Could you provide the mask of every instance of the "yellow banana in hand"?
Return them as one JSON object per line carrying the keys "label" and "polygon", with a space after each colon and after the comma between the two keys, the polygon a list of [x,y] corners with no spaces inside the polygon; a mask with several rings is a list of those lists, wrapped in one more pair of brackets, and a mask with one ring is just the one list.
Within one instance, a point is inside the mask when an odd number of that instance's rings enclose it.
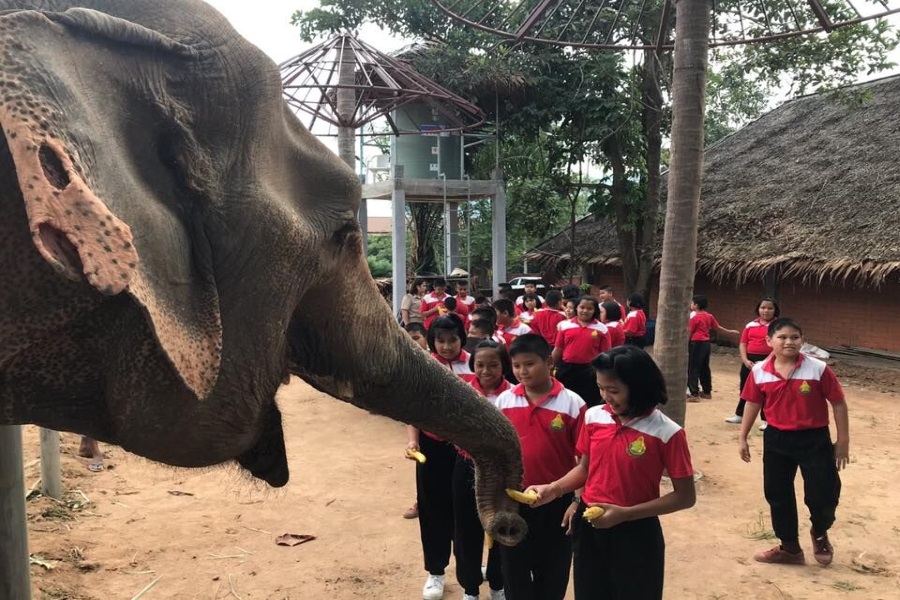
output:
{"label": "yellow banana in hand", "polygon": [[537,493],[533,491],[525,493],[513,489],[507,488],[505,491],[510,498],[517,502],[528,505],[532,505],[537,499]]}
{"label": "yellow banana in hand", "polygon": [[426,463],[426,458],[424,454],[418,451],[411,449],[406,449],[406,456],[415,460],[420,463]]}
{"label": "yellow banana in hand", "polygon": [[597,518],[602,516],[605,512],[604,508],[597,506],[591,506],[586,509],[583,514],[583,518],[588,521],[591,521]]}

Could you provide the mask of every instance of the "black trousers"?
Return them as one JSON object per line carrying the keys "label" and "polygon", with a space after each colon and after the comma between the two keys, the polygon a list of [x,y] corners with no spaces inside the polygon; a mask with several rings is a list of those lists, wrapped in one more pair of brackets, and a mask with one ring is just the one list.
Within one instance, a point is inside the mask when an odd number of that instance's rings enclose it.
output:
{"label": "black trousers", "polygon": [[567,535],[561,525],[564,514],[571,504],[573,494],[568,494],[540,508],[521,507],[520,512],[528,527],[526,539],[515,547],[500,546],[503,578],[507,600],[563,600],[567,590],[572,559],[572,537]]}
{"label": "black trousers", "polygon": [[455,447],[450,443],[437,441],[420,432],[419,437],[420,450],[427,458],[426,463],[416,463],[416,478],[420,533],[426,572],[435,575],[442,575],[449,563],[454,530],[452,492],[453,471],[457,454]]}
{"label": "black trousers", "polygon": [[626,337],[625,345],[633,345],[643,349],[647,345],[646,340],[646,335],[641,335],[643,336]]}
{"label": "black trousers", "polygon": [[[484,580],[481,569],[485,534],[477,512],[474,484],[475,478],[474,462],[457,454],[453,475],[453,492],[454,534],[453,549],[456,565],[456,577],[465,594],[478,596],[480,587]],[[492,590],[500,590],[504,588],[498,545],[489,550],[487,562],[487,580]]]}
{"label": "black trousers", "polygon": [[586,506],[581,505],[576,515],[574,529],[574,564],[573,575],[575,600],[661,600],[663,596],[665,553],[665,544],[659,519],[655,517],[622,523],[609,529],[595,529],[581,517]]}
{"label": "black trousers", "polygon": [[712,393],[712,383],[710,365],[711,341],[689,341],[689,348],[688,379],[688,387],[692,395],[698,395],[701,390],[707,393]]}
{"label": "black trousers", "polygon": [[798,518],[794,482],[798,466],[804,482],[804,501],[810,512],[810,518],[814,532],[819,535],[826,533],[835,521],[835,513],[839,500],[841,483],[835,462],[834,451],[828,427],[787,432],[769,425],[764,434],[763,468],[765,497],[770,506],[772,523],[775,534],[783,542],[798,542]]}
{"label": "black trousers", "polygon": [[[739,396],[742,394],[745,384],[751,372],[751,371],[746,365],[742,364],[740,373]],[[753,362],[758,362],[766,359],[770,355],[766,354],[752,354],[748,353],[748,359]],[[739,401],[735,410],[735,414],[739,416],[743,416],[745,404],[745,400],[739,397]],[[766,420],[763,409],[760,414],[760,418],[764,421]]]}
{"label": "black trousers", "polygon": [[561,360],[557,370],[557,379],[568,389],[578,394],[584,400],[588,407],[591,407],[603,403],[596,381],[596,372],[590,364],[582,364],[568,363]]}

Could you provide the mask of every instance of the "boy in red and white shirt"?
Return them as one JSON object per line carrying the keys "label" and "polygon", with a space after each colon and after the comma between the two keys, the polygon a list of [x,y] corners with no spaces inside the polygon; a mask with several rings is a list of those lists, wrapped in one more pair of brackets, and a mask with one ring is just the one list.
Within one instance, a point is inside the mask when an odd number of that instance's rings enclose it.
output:
{"label": "boy in red and white shirt", "polygon": [[[620,346],[600,355],[591,363],[597,373],[597,382],[606,403],[589,409],[577,445],[581,458],[577,466],[551,483],[531,487],[539,496],[534,506],[542,506],[570,491],[584,488],[574,524],[575,558],[573,572],[578,599],[606,598],[613,590],[615,598],[663,599],[665,545],[658,516],[692,507],[696,499],[691,461],[684,430],[656,408],[667,400],[664,378],[652,358],[643,350],[630,346]],[[673,490],[660,498],[660,482],[665,471],[671,479]],[[586,507],[602,508],[602,513],[587,523],[583,518]]]}
{"label": "boy in red and white shirt", "polygon": [[708,300],[705,295],[694,295],[692,299],[689,321],[689,350],[688,383],[689,395],[686,401],[695,402],[701,398],[710,399],[712,391],[712,380],[710,366],[711,342],[710,331],[729,333],[738,336],[740,332],[722,327],[711,313],[707,312]]}
{"label": "boy in red and white shirt", "polygon": [[465,321],[473,308],[475,308],[475,298],[468,294],[468,282],[463,281],[456,283],[456,288],[457,312],[463,316]]}
{"label": "boy in red and white shirt", "polygon": [[493,308],[496,310],[498,330],[502,335],[508,348],[517,337],[531,332],[530,327],[521,323],[515,316],[515,308],[512,300],[505,298],[501,298],[493,303]]}
{"label": "boy in red and white shirt", "polygon": [[529,326],[533,332],[542,335],[552,348],[555,342],[557,333],[557,325],[562,321],[566,320],[566,316],[560,305],[562,300],[562,294],[557,290],[552,290],[547,294],[545,307],[537,311]]}
{"label": "boy in red and white shirt", "polygon": [[[545,339],[538,334],[524,334],[512,342],[510,349],[513,372],[521,383],[498,397],[494,403],[511,421],[520,438],[524,471],[523,487],[560,477],[575,465],[576,443],[583,424],[585,403],[578,395],[566,389],[551,376],[550,349]],[[565,531],[574,513],[570,494],[537,509],[523,508],[521,513],[528,526],[527,538],[516,547],[500,546],[506,597],[510,600],[526,599],[563,600],[568,584],[572,553],[571,537]]]}
{"label": "boy in red and white shirt", "polygon": [[[839,471],[849,463],[849,415],[842,388],[833,371],[822,361],[799,352],[803,342],[802,328],[789,318],[778,318],[769,325],[767,341],[772,349],[772,356],[755,364],[741,396],[746,402],[739,438],[741,459],[750,463],[748,436],[761,407],[765,406],[768,425],[764,433],[763,466],[765,497],[770,506],[773,529],[781,544],[753,556],[757,562],[784,564],[805,564],[803,551],[799,543],[798,522],[794,483],[798,467],[804,480],[804,500],[810,511],[811,536],[815,560],[824,567],[833,561],[833,548],[828,537],[828,531],[834,523],[841,487]],[[830,435],[828,409],[830,403],[834,416],[837,440],[833,445]]]}

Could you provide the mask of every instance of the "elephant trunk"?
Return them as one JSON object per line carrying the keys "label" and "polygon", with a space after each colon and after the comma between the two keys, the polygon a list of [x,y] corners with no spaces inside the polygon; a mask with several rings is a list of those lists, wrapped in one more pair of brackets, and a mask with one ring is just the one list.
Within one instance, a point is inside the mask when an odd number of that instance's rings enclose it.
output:
{"label": "elephant trunk", "polygon": [[[397,324],[370,277],[366,276],[353,291],[355,310],[326,311],[323,302],[346,297],[332,287],[330,295],[311,293],[294,314],[289,332],[290,358],[294,372],[315,387],[331,395],[365,409],[423,429],[453,443],[470,454],[476,463],[476,496],[479,513],[485,531],[501,544],[514,545],[524,537],[526,528],[515,503],[506,496],[505,488],[520,489],[523,472],[518,437],[510,422],[493,406],[468,385],[417,347]],[[317,317],[329,313],[329,319]]]}

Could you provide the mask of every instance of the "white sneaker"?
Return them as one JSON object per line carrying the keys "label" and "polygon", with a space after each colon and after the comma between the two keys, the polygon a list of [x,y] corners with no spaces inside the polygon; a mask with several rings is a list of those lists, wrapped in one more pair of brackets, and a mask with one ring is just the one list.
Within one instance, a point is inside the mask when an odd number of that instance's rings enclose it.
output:
{"label": "white sneaker", "polygon": [[758,427],[759,432],[760,431],[764,431],[767,427],[767,422],[763,421]]}
{"label": "white sneaker", "polygon": [[742,416],[736,415],[731,416],[725,419],[726,423],[737,424],[741,424],[742,422]]}
{"label": "white sneaker", "polygon": [[504,589],[499,590],[495,590],[491,589],[490,592],[490,600],[506,600],[505,591]]}
{"label": "white sneaker", "polygon": [[444,575],[429,575],[423,589],[423,600],[440,600],[443,598],[444,590]]}
{"label": "white sneaker", "polygon": [[473,595],[465,594],[464,593],[463,600],[479,600],[479,598],[477,595]]}

